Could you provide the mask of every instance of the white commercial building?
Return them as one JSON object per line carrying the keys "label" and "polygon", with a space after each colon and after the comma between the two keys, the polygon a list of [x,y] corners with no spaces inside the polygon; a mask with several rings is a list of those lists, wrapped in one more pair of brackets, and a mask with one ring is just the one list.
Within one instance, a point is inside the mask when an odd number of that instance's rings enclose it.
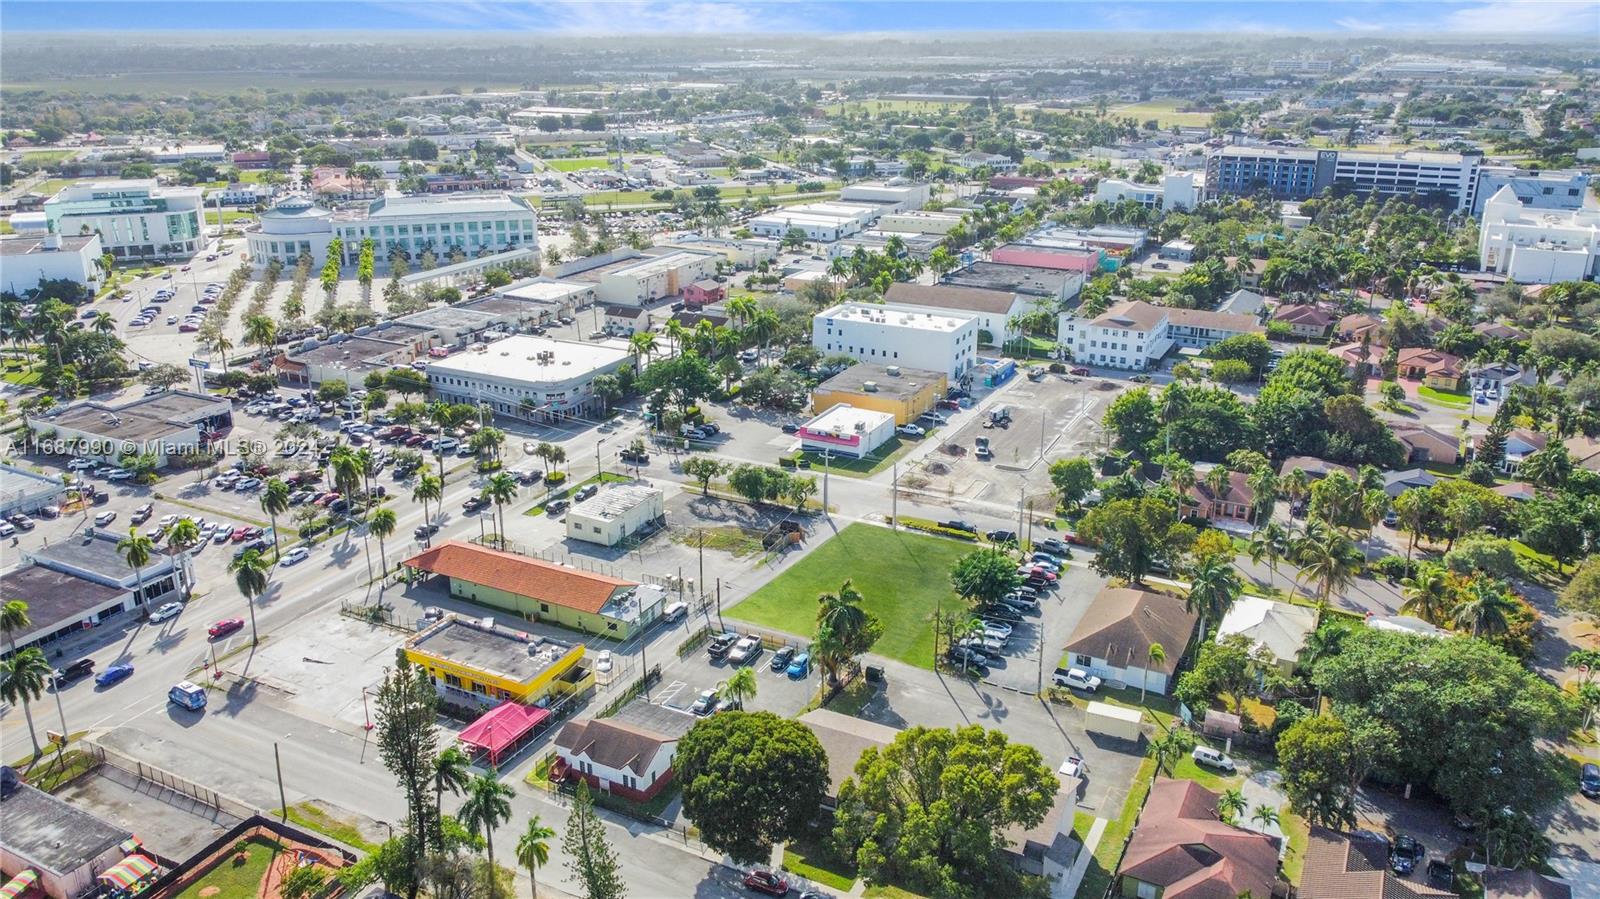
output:
{"label": "white commercial building", "polygon": [[1592,278],[1600,273],[1600,212],[1592,210],[1556,211],[1531,208],[1522,203],[1510,186],[1504,186],[1486,203],[1480,233],[1480,263],[1484,270],[1502,274],[1511,280],[1526,283],[1551,283]]}
{"label": "white commercial building", "polygon": [[627,349],[600,343],[582,343],[532,336],[515,335],[489,344],[480,351],[471,350],[432,362],[426,371],[434,396],[454,402],[489,403],[494,413],[523,419],[556,420],[596,413],[603,402],[593,391],[594,378],[634,364],[634,357]]}
{"label": "white commercial building", "polygon": [[1095,200],[1114,204],[1126,200],[1132,200],[1150,209],[1192,209],[1204,199],[1204,178],[1200,173],[1180,172],[1165,174],[1159,184],[1144,184],[1122,179],[1106,179],[1099,182],[1096,189]]}
{"label": "white commercial building", "polygon": [[845,186],[840,193],[840,201],[886,204],[885,212],[901,212],[919,209],[927,203],[932,195],[929,184],[912,182],[901,179],[894,179],[889,181],[862,182]]}
{"label": "white commercial building", "polygon": [[751,219],[746,226],[754,234],[782,239],[794,228],[804,232],[808,240],[829,242],[858,233],[885,213],[894,211],[886,205],[873,202],[852,203],[848,202],[819,202],[785,207]]}
{"label": "white commercial building", "polygon": [[62,235],[98,234],[105,252],[109,252],[118,260],[150,260],[191,257],[204,246],[202,214],[203,208],[202,191],[196,187],[162,187],[154,178],[70,184],[43,204],[50,230]]}
{"label": "white commercial building", "polygon": [[443,265],[457,248],[469,257],[519,248],[538,250],[537,212],[525,200],[511,194],[466,194],[379,198],[360,208],[332,212],[298,196],[284,201],[262,214],[259,228],[246,236],[251,261],[260,268],[275,258],[291,266],[302,252],[311,253],[314,267],[322,265],[334,236],[342,242],[342,266],[354,266],[359,260],[363,239],[373,239],[376,265],[387,266],[391,251],[399,249],[412,261],[431,250]]}
{"label": "white commercial building", "polygon": [[892,413],[855,407],[848,404],[837,404],[801,426],[798,432],[802,449],[810,452],[866,458],[895,435],[896,419]]}
{"label": "white commercial building", "polygon": [[813,320],[813,345],[824,354],[844,354],[861,361],[937,371],[957,380],[977,363],[979,322],[973,315],[958,313],[936,313],[897,304],[844,303],[818,313]]}
{"label": "white commercial building", "polygon": [[46,280],[68,280],[98,292],[102,278],[100,260],[103,250],[99,236],[93,233],[86,235],[64,235],[49,233],[42,236],[11,237],[0,240],[0,289],[22,296]]}
{"label": "white commercial building", "polygon": [[1091,321],[1082,321],[1069,311],[1060,314],[1058,326],[1058,343],[1069,351],[1073,360],[1085,364],[1124,369],[1142,370],[1159,360],[1174,347],[1205,348],[1230,337],[1250,333],[1265,334],[1265,328],[1252,316],[1204,310],[1190,310],[1156,306],[1142,301],[1122,301]]}
{"label": "white commercial building", "polygon": [[693,250],[674,250],[660,255],[643,257],[600,274],[596,293],[601,302],[640,306],[659,299],[677,295],[689,284],[715,276],[721,256],[714,252]]}
{"label": "white commercial building", "polygon": [[913,234],[946,234],[962,222],[963,216],[953,212],[908,211],[891,213],[882,216],[875,227],[879,230],[889,232],[901,232]]}
{"label": "white commercial building", "polygon": [[659,525],[665,518],[663,490],[641,484],[624,484],[606,487],[589,500],[573,505],[568,511],[566,521],[568,538],[612,547],[640,532]]}

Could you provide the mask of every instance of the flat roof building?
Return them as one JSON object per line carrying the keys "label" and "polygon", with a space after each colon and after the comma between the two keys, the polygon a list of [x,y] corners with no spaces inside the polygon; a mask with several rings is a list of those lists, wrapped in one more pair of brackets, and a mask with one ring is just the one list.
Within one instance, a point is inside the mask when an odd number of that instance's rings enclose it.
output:
{"label": "flat roof building", "polygon": [[180,390],[171,390],[117,404],[89,401],[70,406],[52,417],[29,419],[29,428],[41,439],[54,444],[55,450],[115,464],[126,454],[147,454],[155,457],[157,469],[166,467],[173,457],[198,452],[210,441],[211,436],[232,426],[232,407],[226,399]]}
{"label": "flat roof building", "polygon": [[985,344],[1003,343],[1017,335],[1012,320],[1028,308],[1033,300],[1010,290],[958,286],[949,284],[926,285],[913,282],[896,282],[890,285],[884,296],[885,302],[937,312],[950,312],[974,316],[981,331],[980,341]]}
{"label": "flat roof building", "polygon": [[978,261],[948,273],[939,282],[951,286],[1004,291],[1066,303],[1079,295],[1085,282],[1084,274],[1078,271],[1025,265],[1017,265],[991,261]]}
{"label": "flat roof building", "polygon": [[802,450],[819,454],[829,453],[860,459],[867,458],[894,436],[896,425],[895,416],[891,413],[839,404],[831,407],[800,427],[798,433]]}
{"label": "flat roof building", "polygon": [[7,872],[7,880],[29,870],[35,871],[34,887],[51,899],[70,899],[96,891],[95,878],[128,855],[125,845],[134,834],[113,825],[92,814],[25,783],[13,768],[6,766],[0,769],[0,819],[6,823],[0,830],[0,870]]}
{"label": "flat roof building", "polygon": [[600,276],[596,296],[602,302],[636,306],[641,306],[663,298],[679,295],[688,284],[715,276],[722,256],[714,252],[698,250],[674,249],[655,255],[646,256],[606,272]]}
{"label": "flat roof building", "polygon": [[847,404],[860,409],[884,412],[894,416],[896,426],[910,423],[924,413],[933,410],[948,388],[948,377],[942,372],[869,363],[856,363],[818,385],[812,391],[812,411],[821,414],[840,404]]}
{"label": "flat roof building", "polygon": [[447,261],[456,249],[471,257],[485,251],[496,253],[519,248],[538,250],[537,211],[523,198],[507,193],[466,193],[402,197],[380,197],[361,207],[328,211],[304,197],[289,197],[261,215],[258,229],[247,234],[247,247],[252,263],[261,268],[274,258],[291,267],[302,252],[312,255],[314,266],[324,262],[333,238],[340,238],[342,250],[341,266],[357,265],[364,239],[373,239],[377,265],[386,266],[392,252],[398,251],[414,262],[429,250],[441,261]]}
{"label": "flat roof building", "polygon": [[424,668],[441,696],[457,705],[488,707],[507,701],[528,705],[580,691],[585,683],[592,684],[593,675],[581,664],[585,654],[585,645],[532,634],[497,625],[492,618],[472,619],[451,614],[407,640],[402,650],[409,661]]}
{"label": "flat roof building", "polygon": [[41,235],[0,238],[0,289],[22,296],[39,287],[45,280],[67,280],[80,285],[91,291],[98,291],[104,275],[99,266],[104,244],[97,233],[64,235],[48,233]]}
{"label": "flat roof building", "polygon": [[643,484],[618,484],[605,487],[593,497],[569,508],[566,518],[567,537],[605,546],[613,546],[659,527],[665,523],[664,495],[662,490]]}
{"label": "flat roof building", "polygon": [[979,326],[976,317],[960,313],[932,313],[915,308],[889,304],[844,303],[819,313],[813,318],[813,345],[824,354],[844,354],[861,361],[939,371],[958,379],[976,364]]}
{"label": "flat roof building", "polygon": [[327,343],[307,339],[297,350],[280,353],[273,361],[274,372],[285,382],[306,385],[318,385],[331,381],[341,381],[353,388],[360,387],[369,373],[407,364],[415,357],[415,349],[410,343],[372,337],[336,335]]}
{"label": "flat roof building", "polygon": [[67,186],[43,204],[50,230],[60,235],[98,234],[105,250],[118,260],[149,260],[193,257],[203,246],[203,191],[197,187],[162,186],[154,178],[74,183]]}
{"label": "flat roof building", "polygon": [[1485,205],[1480,232],[1479,258],[1484,270],[1502,274],[1511,280],[1523,283],[1549,284],[1562,281],[1592,279],[1600,274],[1600,213],[1593,210],[1553,211],[1536,209],[1524,202],[1511,186],[1503,186]]}
{"label": "flat roof building", "polygon": [[559,340],[539,336],[516,335],[496,341],[479,351],[462,352],[431,363],[426,371],[434,395],[456,402],[487,402],[495,414],[531,419],[556,420],[589,414],[604,401],[593,393],[594,378],[634,364],[633,352],[611,344]]}
{"label": "flat roof building", "polygon": [[31,514],[48,505],[56,504],[65,494],[66,488],[59,477],[45,475],[0,462],[0,517],[8,517],[18,513]]}

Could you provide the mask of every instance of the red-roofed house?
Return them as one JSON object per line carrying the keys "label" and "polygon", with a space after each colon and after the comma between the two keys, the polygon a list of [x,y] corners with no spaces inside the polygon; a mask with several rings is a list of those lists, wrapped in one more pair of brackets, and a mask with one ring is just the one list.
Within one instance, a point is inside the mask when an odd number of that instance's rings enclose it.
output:
{"label": "red-roofed house", "polygon": [[1278,307],[1272,312],[1271,321],[1285,324],[1294,336],[1310,339],[1324,338],[1334,321],[1332,314],[1321,307],[1309,304],[1285,304]]}
{"label": "red-roofed house", "polygon": [[1409,348],[1400,350],[1398,355],[1397,372],[1400,378],[1421,381],[1427,386],[1440,390],[1459,391],[1462,387],[1466,372],[1464,364],[1460,357],[1431,348]]}
{"label": "red-roofed house", "polygon": [[1151,790],[1117,872],[1120,896],[1168,899],[1227,899],[1243,895],[1269,897],[1277,894],[1279,839],[1222,822],[1217,815],[1218,795],[1192,781],[1158,778]]}
{"label": "red-roofed house", "polygon": [[1364,335],[1370,335],[1370,343],[1376,346],[1383,346],[1386,342],[1383,336],[1383,320],[1372,313],[1355,313],[1341,318],[1336,327],[1336,333],[1340,340],[1359,343]]}
{"label": "red-roofed house", "polygon": [[1230,471],[1227,484],[1219,495],[1202,479],[1189,488],[1187,505],[1196,507],[1195,514],[1216,521],[1226,519],[1240,521],[1249,521],[1255,493],[1248,485],[1248,477],[1245,473]]}

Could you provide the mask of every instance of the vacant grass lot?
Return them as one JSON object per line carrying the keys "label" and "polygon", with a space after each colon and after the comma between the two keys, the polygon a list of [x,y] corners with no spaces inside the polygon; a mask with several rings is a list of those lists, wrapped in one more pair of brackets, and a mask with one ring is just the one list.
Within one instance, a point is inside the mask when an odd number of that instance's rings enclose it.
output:
{"label": "vacant grass lot", "polygon": [[837,591],[844,580],[850,578],[863,597],[863,607],[884,622],[884,632],[873,652],[931,670],[933,650],[932,618],[941,605],[948,610],[960,602],[949,585],[948,573],[957,560],[975,549],[971,544],[858,523],[850,525],[726,614],[741,620],[802,636],[814,632],[818,594]]}
{"label": "vacant grass lot", "polygon": [[938,100],[874,99],[867,100],[854,100],[832,104],[825,109],[827,115],[839,115],[845,113],[875,115],[885,113],[940,113],[948,110],[965,108],[970,105],[970,101],[960,100],[943,101]]}
{"label": "vacant grass lot", "polygon": [[595,169],[608,167],[610,161],[605,157],[587,157],[583,158],[566,158],[546,160],[547,165],[552,169],[563,172],[570,172],[585,169]]}
{"label": "vacant grass lot", "polygon": [[199,897],[242,897],[260,895],[262,881],[275,857],[282,848],[279,844],[258,838],[251,838],[240,843],[237,849],[242,849],[246,857],[243,862],[236,862],[237,855],[230,855],[219,861],[211,871],[193,883],[179,895],[178,899],[195,899]]}
{"label": "vacant grass lot", "polygon": [[1141,123],[1154,118],[1162,129],[1169,128],[1175,125],[1188,127],[1209,125],[1212,113],[1208,112],[1180,112],[1179,109],[1188,105],[1186,101],[1170,98],[1162,98],[1110,109],[1109,114],[1119,117],[1132,117]]}

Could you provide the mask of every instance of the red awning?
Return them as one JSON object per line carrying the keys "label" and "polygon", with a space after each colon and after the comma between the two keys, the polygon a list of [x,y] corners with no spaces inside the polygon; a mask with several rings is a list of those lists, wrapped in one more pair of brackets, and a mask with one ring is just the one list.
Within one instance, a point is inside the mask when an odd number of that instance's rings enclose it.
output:
{"label": "red awning", "polygon": [[491,758],[497,760],[502,751],[512,746],[550,716],[550,712],[546,709],[522,705],[508,701],[483,715],[461,732],[458,739],[471,747],[488,752]]}

